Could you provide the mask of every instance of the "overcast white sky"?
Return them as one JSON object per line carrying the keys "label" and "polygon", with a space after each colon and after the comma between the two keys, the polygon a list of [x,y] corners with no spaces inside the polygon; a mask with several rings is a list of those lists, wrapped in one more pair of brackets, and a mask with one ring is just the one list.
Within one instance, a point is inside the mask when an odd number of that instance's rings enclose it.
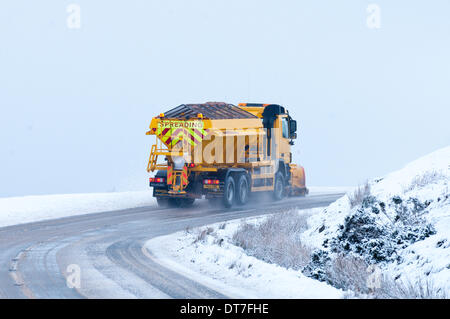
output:
{"label": "overcast white sky", "polygon": [[[193,0],[62,1],[2,0],[0,8],[0,197],[34,194],[113,191],[147,189],[148,175],[145,169],[153,137],[144,135],[152,117],[179,104],[208,101],[277,103],[286,106],[298,121],[300,128],[294,159],[306,168],[308,185],[355,185],[369,178],[383,175],[418,157],[450,144],[450,2],[446,0],[422,1],[329,1]],[[71,3],[79,4],[81,11],[81,29],[68,29],[66,7]],[[367,5],[375,2],[381,9],[381,29],[370,29],[367,25]]]}

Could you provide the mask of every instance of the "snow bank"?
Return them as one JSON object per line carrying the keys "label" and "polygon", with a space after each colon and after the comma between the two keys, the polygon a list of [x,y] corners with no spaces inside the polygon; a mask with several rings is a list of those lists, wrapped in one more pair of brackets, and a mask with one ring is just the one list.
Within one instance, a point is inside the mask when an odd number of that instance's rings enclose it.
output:
{"label": "snow bank", "polygon": [[450,294],[450,194],[449,190],[450,172],[450,147],[446,147],[414,161],[397,171],[369,183],[369,190],[356,205],[351,206],[351,200],[355,201],[353,192],[349,193],[319,213],[308,218],[309,229],[301,235],[303,242],[317,248],[319,252],[327,254],[348,254],[361,257],[370,264],[374,263],[382,269],[383,273],[393,278],[400,278],[409,282],[417,282],[428,279],[443,290]]}
{"label": "snow bank", "polygon": [[[326,208],[309,210],[306,230],[297,231],[301,244],[313,250],[307,265],[298,270],[289,269],[249,256],[247,251],[233,244],[233,236],[243,222],[260,226],[271,217],[265,216],[212,225],[153,239],[147,242],[146,247],[159,261],[187,276],[234,297],[261,298],[336,298],[357,296],[361,297],[396,298],[441,298],[450,295],[450,195],[449,191],[450,171],[450,146],[414,161],[400,170],[370,182],[356,196],[354,189]],[[314,192],[325,191],[314,188]]]}
{"label": "snow bank", "polygon": [[150,191],[142,191],[138,192],[99,193],[79,194],[70,194],[52,195],[0,198],[0,227],[51,219],[107,211],[154,205],[154,199]]}
{"label": "snow bank", "polygon": [[[343,297],[343,292],[324,283],[304,276],[301,272],[284,268],[274,264],[270,264],[253,257],[247,255],[243,249],[232,244],[232,237],[243,220],[235,220],[224,223],[218,223],[201,228],[193,229],[149,240],[145,247],[160,263],[194,280],[219,291],[232,298],[339,298]],[[248,222],[258,222],[267,217],[261,217],[244,220]]]}

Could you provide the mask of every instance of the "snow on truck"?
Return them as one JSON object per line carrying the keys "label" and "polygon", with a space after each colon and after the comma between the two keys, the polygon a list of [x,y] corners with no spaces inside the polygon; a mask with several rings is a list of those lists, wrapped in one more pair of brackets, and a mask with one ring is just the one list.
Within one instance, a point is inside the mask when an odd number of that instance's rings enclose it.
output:
{"label": "snow on truck", "polygon": [[202,104],[183,104],[153,118],[147,135],[156,135],[156,143],[152,146],[147,171],[156,173],[149,181],[159,205],[166,207],[186,207],[192,205],[195,200],[204,197],[214,203],[219,203],[228,208],[234,205],[246,205],[251,193],[262,192],[271,192],[276,201],[288,196],[305,196],[308,192],[305,183],[304,168],[293,163],[291,149],[297,136],[297,124],[282,105],[270,104],[241,103],[237,106],[220,102],[209,102]]}

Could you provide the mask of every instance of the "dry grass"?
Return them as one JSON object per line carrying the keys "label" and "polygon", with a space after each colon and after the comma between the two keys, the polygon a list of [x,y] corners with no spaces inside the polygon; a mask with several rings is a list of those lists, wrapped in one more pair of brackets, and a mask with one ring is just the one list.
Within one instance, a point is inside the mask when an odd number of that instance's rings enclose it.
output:
{"label": "dry grass", "polygon": [[233,236],[233,243],[243,248],[247,254],[267,262],[277,264],[286,268],[300,269],[308,263],[310,256],[310,250],[300,242],[299,236],[301,232],[307,229],[307,216],[298,214],[297,210],[289,212],[280,213],[273,215],[259,225],[243,223]]}
{"label": "dry grass", "polygon": [[361,204],[362,204],[364,198],[370,195],[370,186],[367,180],[364,185],[358,187],[354,192],[347,194],[348,197],[350,202],[351,208],[352,208]]}
{"label": "dry grass", "polygon": [[358,294],[366,294],[370,292],[367,282],[371,274],[369,266],[362,258],[348,255],[339,255],[332,260],[331,265],[326,272],[328,279],[332,282],[333,286],[346,290],[349,289]]}
{"label": "dry grass", "polygon": [[420,279],[415,282],[408,280],[395,280],[389,276],[384,275],[379,270],[379,281],[375,280],[371,286],[369,277],[373,275],[373,269],[377,269],[375,265],[370,266],[362,259],[358,257],[340,255],[332,260],[331,266],[327,271],[327,276],[335,287],[347,290],[351,290],[354,294],[349,294],[348,297],[359,298],[390,299],[447,299],[448,297],[445,291],[435,285],[429,277]]}
{"label": "dry grass", "polygon": [[212,227],[208,227],[204,229],[199,229],[197,236],[194,241],[193,243],[204,242],[205,242],[207,235],[213,234],[214,230]]}
{"label": "dry grass", "polygon": [[434,171],[428,171],[421,175],[418,175],[412,180],[410,185],[404,189],[405,192],[410,191],[415,189],[419,189],[443,179],[447,179],[447,177],[442,173],[438,171],[432,170]]}
{"label": "dry grass", "polygon": [[375,298],[386,299],[447,299],[448,297],[445,291],[438,287],[434,283],[432,279],[428,278],[421,278],[415,282],[411,282],[410,280],[394,280],[390,278],[383,278],[381,288],[374,293]]}

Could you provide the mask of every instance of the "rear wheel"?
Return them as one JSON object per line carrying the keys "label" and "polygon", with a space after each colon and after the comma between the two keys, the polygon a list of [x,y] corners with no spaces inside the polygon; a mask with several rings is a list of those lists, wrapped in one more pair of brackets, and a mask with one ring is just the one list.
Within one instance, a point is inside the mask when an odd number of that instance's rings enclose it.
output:
{"label": "rear wheel", "polygon": [[275,177],[275,181],[273,194],[273,198],[276,200],[280,200],[284,198],[285,196],[285,191],[284,176],[279,172],[278,172]]}
{"label": "rear wheel", "polygon": [[178,199],[176,198],[169,198],[168,201],[168,207],[172,208],[176,208],[180,206],[180,203]]}
{"label": "rear wheel", "polygon": [[244,174],[240,174],[238,178],[236,193],[236,200],[238,205],[244,205],[247,203],[249,196],[249,190],[248,181],[245,175]]}
{"label": "rear wheel", "polygon": [[179,206],[184,208],[191,207],[195,201],[195,198],[182,198],[184,199],[179,199],[180,203],[179,202]]}
{"label": "rear wheel", "polygon": [[235,182],[233,176],[232,177],[231,175],[226,178],[224,186],[223,200],[222,201],[224,206],[228,208],[232,207],[234,203],[235,199]]}

